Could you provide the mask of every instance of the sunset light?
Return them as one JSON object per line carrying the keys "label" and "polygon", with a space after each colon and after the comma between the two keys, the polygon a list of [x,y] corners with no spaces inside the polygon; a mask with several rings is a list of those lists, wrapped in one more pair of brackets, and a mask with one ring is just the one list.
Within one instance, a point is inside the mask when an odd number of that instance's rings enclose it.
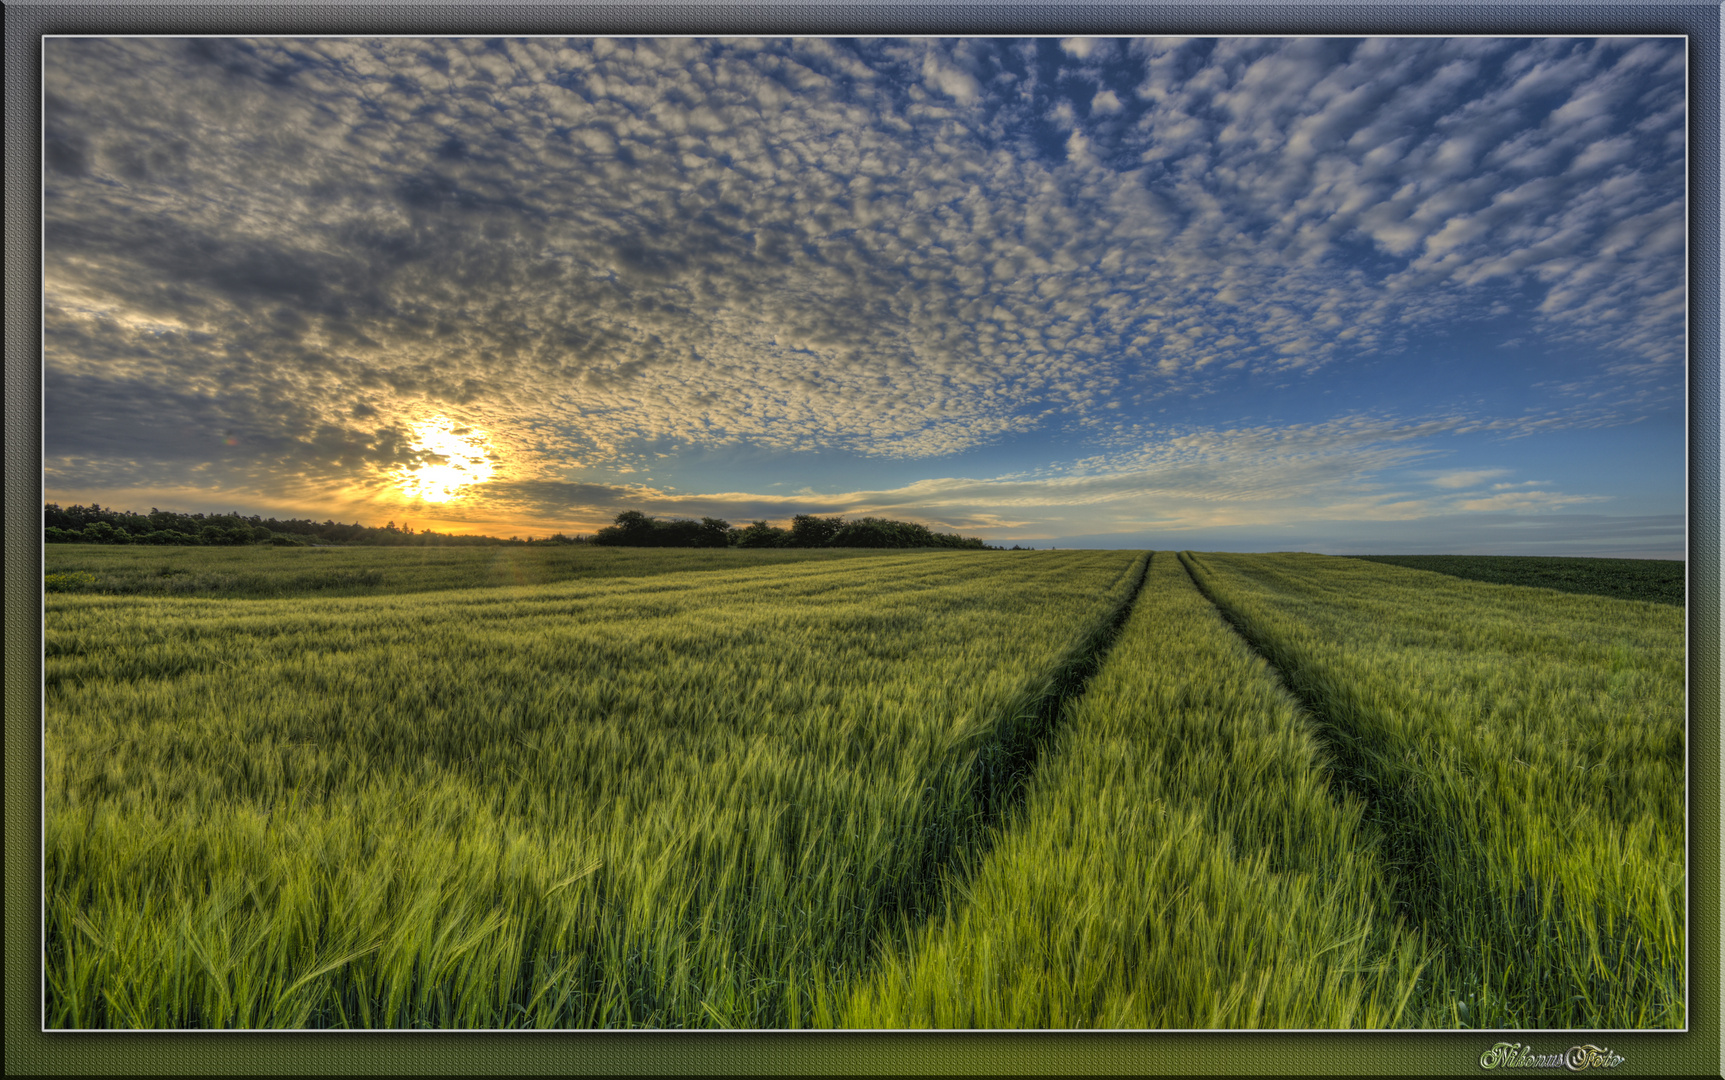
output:
{"label": "sunset light", "polygon": [[438,504],[460,498],[466,489],[491,478],[495,470],[482,431],[464,426],[458,426],[446,417],[437,416],[413,424],[415,439],[410,445],[416,456],[413,464],[397,470],[395,476],[398,487],[411,498]]}

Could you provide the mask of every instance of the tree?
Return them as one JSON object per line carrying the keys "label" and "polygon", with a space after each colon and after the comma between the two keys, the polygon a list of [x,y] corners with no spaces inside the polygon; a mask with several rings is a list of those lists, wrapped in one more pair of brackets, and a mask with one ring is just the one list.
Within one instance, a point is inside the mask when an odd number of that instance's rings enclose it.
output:
{"label": "tree", "polygon": [[697,546],[707,548],[721,548],[729,546],[731,527],[727,521],[711,517],[703,517],[700,521],[700,534]]}
{"label": "tree", "polygon": [[812,548],[828,546],[842,527],[844,521],[840,517],[822,518],[811,515],[797,515],[793,518],[789,541],[790,546]]}
{"label": "tree", "polygon": [[614,520],[614,524],[599,530],[594,539],[595,543],[606,545],[631,546],[648,546],[653,532],[655,521],[640,511],[629,510],[618,514]]}
{"label": "tree", "polygon": [[831,541],[831,547],[906,548],[940,546],[938,539],[924,526],[919,524],[872,517],[867,517],[844,523]]}
{"label": "tree", "polygon": [[745,528],[735,531],[734,544],[740,548],[771,548],[783,546],[787,535],[785,530],[771,526],[764,520],[757,520]]}

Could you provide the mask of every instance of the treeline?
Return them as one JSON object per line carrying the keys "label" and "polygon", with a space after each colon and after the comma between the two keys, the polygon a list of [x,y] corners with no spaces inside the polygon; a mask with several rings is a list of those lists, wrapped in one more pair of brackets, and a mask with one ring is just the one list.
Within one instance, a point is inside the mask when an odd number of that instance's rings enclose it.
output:
{"label": "treeline", "polygon": [[717,518],[658,520],[638,511],[626,511],[591,538],[560,533],[541,540],[446,534],[389,523],[382,527],[305,519],[262,518],[258,516],[186,514],[152,508],[148,514],[104,508],[98,505],[61,507],[52,503],[44,505],[44,541],[51,543],[302,546],[316,544],[412,546],[591,543],[614,546],[720,548],[941,548],[998,550],[977,538],[935,532],[920,524],[870,517],[851,520],[797,514],[788,529],[772,526],[762,519],[740,528]]}
{"label": "treeline", "polygon": [[98,505],[61,507],[52,503],[44,505],[44,541],[51,543],[198,545],[226,546],[252,544],[299,546],[318,544],[461,546],[522,543],[494,537],[445,534],[397,526],[393,521],[383,527],[304,519],[262,518],[258,516],[186,514],[152,508],[148,514],[104,508]]}
{"label": "treeline", "polygon": [[935,532],[920,524],[866,516],[846,522],[842,517],[824,518],[812,515],[795,515],[789,530],[773,526],[760,519],[741,529],[717,518],[658,520],[638,511],[625,511],[617,516],[613,525],[600,529],[591,542],[603,545],[649,547],[828,548],[948,548],[996,550],[978,538]]}

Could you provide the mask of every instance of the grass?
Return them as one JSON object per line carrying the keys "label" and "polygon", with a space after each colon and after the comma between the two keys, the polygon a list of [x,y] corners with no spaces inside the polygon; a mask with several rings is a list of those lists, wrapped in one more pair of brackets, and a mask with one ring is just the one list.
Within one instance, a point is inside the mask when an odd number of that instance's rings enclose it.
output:
{"label": "grass", "polygon": [[46,573],[44,577],[44,593],[51,593],[84,591],[93,587],[96,583],[95,575],[85,572],[71,571],[69,572]]}
{"label": "grass", "polygon": [[1345,557],[1183,555],[1202,589],[1277,667],[1319,720],[1339,776],[1365,799],[1397,873],[1399,904],[1440,952],[1431,970],[1427,1004],[1446,1026],[1498,1028],[1670,1028],[1684,1025],[1684,612],[1668,605],[1488,585]]}
{"label": "grass", "polygon": [[1490,583],[1547,588],[1565,592],[1684,606],[1685,602],[1686,564],[1681,560],[1651,560],[1561,557],[1412,555],[1408,556],[1353,556],[1360,559]]}
{"label": "grass", "polygon": [[1324,753],[1307,717],[1197,590],[1173,553],[1160,553],[1119,640],[1083,697],[1073,701],[1020,810],[1011,817],[999,843],[948,884],[953,900],[942,917],[907,935],[857,990],[820,1022],[865,1027],[1016,1028],[1385,1027],[1408,1022],[1421,962],[1419,942],[1396,926],[1391,896],[1360,801],[1329,782]]}
{"label": "grass", "polygon": [[550,585],[570,581],[600,581],[702,571],[729,571],[776,565],[796,565],[882,557],[883,552],[867,550],[801,550],[693,549],[678,551],[591,546],[399,547],[138,546],[49,544],[44,546],[46,591],[145,596],[195,596],[250,599],[307,596],[375,596],[464,588]]}
{"label": "grass", "polygon": [[886,929],[933,917],[949,867],[987,834],[986,803],[1007,806],[1044,700],[1087,656],[1139,582],[1131,552],[887,554],[679,572],[691,554],[646,552],[627,578],[566,580],[540,586],[277,600],[61,593],[47,596],[45,777],[46,1021],[49,1027],[798,1027],[866,970]]}

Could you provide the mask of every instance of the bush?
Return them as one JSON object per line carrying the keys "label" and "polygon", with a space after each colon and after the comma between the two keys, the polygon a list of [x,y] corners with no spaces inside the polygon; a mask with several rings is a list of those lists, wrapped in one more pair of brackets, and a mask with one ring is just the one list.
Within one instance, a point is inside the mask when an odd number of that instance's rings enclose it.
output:
{"label": "bush", "polygon": [[738,548],[775,548],[785,546],[787,535],[785,530],[768,525],[765,520],[758,520],[745,528],[732,531],[732,541]]}
{"label": "bush", "polygon": [[250,543],[254,537],[249,526],[225,526],[213,524],[206,524],[199,531],[199,542],[210,545],[240,545]]}
{"label": "bush", "polygon": [[600,530],[594,537],[594,543],[615,546],[723,548],[729,545],[731,529],[727,521],[710,517],[699,520],[677,519],[661,522],[638,511],[625,511],[617,516],[613,525]]}
{"label": "bush", "polygon": [[925,526],[914,523],[868,517],[843,524],[831,541],[831,547],[904,548],[950,546],[945,538],[938,536]]}

